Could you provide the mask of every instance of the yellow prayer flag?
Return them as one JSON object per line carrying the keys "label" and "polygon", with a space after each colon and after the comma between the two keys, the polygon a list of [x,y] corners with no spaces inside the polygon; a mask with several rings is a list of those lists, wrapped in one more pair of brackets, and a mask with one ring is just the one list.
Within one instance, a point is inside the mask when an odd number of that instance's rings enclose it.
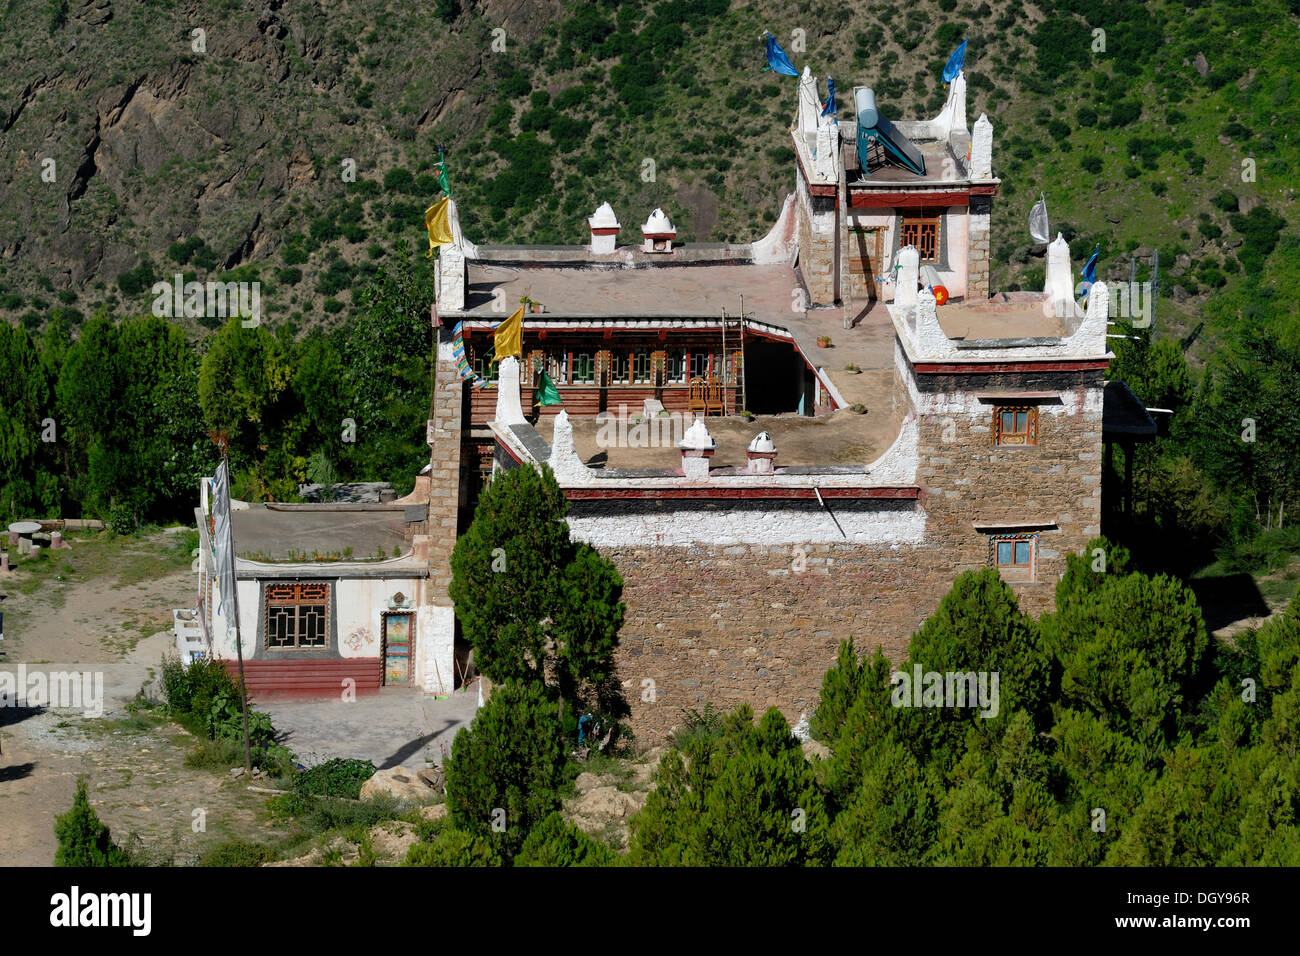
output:
{"label": "yellow prayer flag", "polygon": [[449,211],[450,197],[445,196],[425,211],[425,224],[428,232],[430,246],[425,258],[431,258],[435,250],[444,245],[451,244],[454,240],[450,227],[449,218]]}
{"label": "yellow prayer flag", "polygon": [[524,308],[522,305],[518,310],[497,326],[493,333],[494,343],[494,362],[506,357],[519,357],[522,353],[521,339]]}

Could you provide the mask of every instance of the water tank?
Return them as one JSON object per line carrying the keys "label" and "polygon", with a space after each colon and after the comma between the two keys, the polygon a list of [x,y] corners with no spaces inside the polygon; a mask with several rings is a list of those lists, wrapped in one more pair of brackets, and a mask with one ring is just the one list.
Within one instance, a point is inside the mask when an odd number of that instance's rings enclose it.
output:
{"label": "water tank", "polygon": [[876,105],[876,100],[873,90],[869,88],[858,88],[855,92],[855,111],[858,125],[860,130],[870,129],[877,126],[879,116]]}

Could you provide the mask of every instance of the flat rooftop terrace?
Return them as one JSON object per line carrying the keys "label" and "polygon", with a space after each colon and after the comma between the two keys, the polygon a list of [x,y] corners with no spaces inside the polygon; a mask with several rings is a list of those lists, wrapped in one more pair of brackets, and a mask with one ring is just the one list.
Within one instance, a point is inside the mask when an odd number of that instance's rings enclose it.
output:
{"label": "flat rooftop terrace", "polygon": [[404,534],[406,522],[403,507],[342,505],[270,505],[253,503],[245,509],[232,511],[235,548],[239,558],[272,561],[291,561],[295,555],[305,554],[309,562],[315,553],[341,555],[349,548],[352,560],[376,559],[381,550],[386,560],[393,557],[394,547],[404,552],[409,549]]}
{"label": "flat rooftop terrace", "polygon": [[[899,423],[888,404],[861,415],[845,409],[815,418],[794,415],[757,416],[752,423],[736,416],[705,418],[705,423],[718,447],[711,461],[712,468],[747,466],[746,448],[758,433],[767,430],[777,448],[776,467],[867,466],[883,454],[898,435]],[[690,421],[684,419],[676,429],[671,419],[659,419],[660,430],[647,432],[649,436],[661,436],[657,447],[603,447],[600,438],[602,427],[608,434],[609,426],[593,417],[570,417],[577,454],[589,467],[612,470],[637,469],[680,469],[682,456],[676,445]],[[538,421],[537,431],[548,443],[552,441],[554,418],[547,416]],[[631,437],[632,424],[621,434]]]}
{"label": "flat rooftop terrace", "polygon": [[745,313],[761,320],[785,324],[792,315],[793,290],[799,286],[792,267],[785,265],[723,264],[673,266],[667,262],[642,268],[525,266],[470,262],[466,315],[499,321],[505,316],[491,308],[496,290],[502,291],[508,311],[515,310],[524,296],[543,303],[546,313],[526,315],[529,324],[567,317],[698,317],[719,318],[724,310],[733,318],[740,315],[740,297],[743,293]]}
{"label": "flat rooftop terrace", "polygon": [[1043,293],[1025,292],[999,293],[983,301],[950,302],[937,308],[936,312],[942,330],[950,339],[984,340],[1064,337],[1069,334],[1064,318],[1043,310],[1044,298]]}

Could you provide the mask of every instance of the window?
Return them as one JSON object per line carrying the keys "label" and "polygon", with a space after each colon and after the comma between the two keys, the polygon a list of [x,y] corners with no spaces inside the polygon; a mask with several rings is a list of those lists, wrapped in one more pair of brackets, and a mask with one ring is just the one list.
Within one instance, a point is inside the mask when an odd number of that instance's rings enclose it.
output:
{"label": "window", "polygon": [[577,384],[595,384],[595,365],[593,353],[585,352],[571,353],[573,374],[572,383]]}
{"label": "window", "polygon": [[1037,535],[993,535],[990,542],[991,554],[991,564],[997,568],[1005,580],[1026,582],[1034,580],[1034,564]]}
{"label": "window", "polygon": [[687,378],[687,371],[688,365],[686,351],[679,349],[667,351],[665,361],[665,377],[667,382],[685,382]]}
{"label": "window", "polygon": [[999,406],[994,408],[993,441],[994,445],[1038,445],[1038,408],[1034,406]]}
{"label": "window", "polygon": [[271,583],[266,585],[266,648],[271,649],[328,649],[330,643],[328,626],[329,604],[329,585],[324,583]]}
{"label": "window", "polygon": [[476,374],[485,381],[492,382],[496,382],[498,378],[498,364],[492,360],[490,355],[483,355],[476,351],[474,353],[473,368]]}
{"label": "window", "polygon": [[651,352],[632,352],[631,360],[632,364],[632,382],[639,384],[648,384],[652,382],[651,368],[652,370]]}
{"label": "window", "polygon": [[720,370],[719,356],[706,352],[691,352],[689,360],[689,373],[692,378],[701,378],[716,377]]}
{"label": "window", "polygon": [[619,350],[611,353],[611,382],[619,384],[630,384],[631,354],[625,351]]}
{"label": "window", "polygon": [[569,353],[565,352],[549,352],[545,357],[545,371],[555,385],[568,384]]}
{"label": "window", "polygon": [[918,250],[920,263],[935,262],[939,260],[939,218],[928,218],[926,219],[904,219],[902,225],[900,247],[915,246]]}

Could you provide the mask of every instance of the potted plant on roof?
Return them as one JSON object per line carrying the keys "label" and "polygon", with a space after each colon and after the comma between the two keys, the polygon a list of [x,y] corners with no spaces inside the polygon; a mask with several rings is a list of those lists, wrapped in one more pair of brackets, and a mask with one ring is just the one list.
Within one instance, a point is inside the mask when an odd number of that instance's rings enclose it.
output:
{"label": "potted plant on roof", "polygon": [[832,343],[831,337],[826,335],[817,336],[817,345],[821,348],[827,348],[831,347]]}
{"label": "potted plant on roof", "polygon": [[526,311],[530,311],[535,314],[539,314],[544,312],[544,305],[540,302],[526,295],[520,299],[520,303],[524,306]]}

